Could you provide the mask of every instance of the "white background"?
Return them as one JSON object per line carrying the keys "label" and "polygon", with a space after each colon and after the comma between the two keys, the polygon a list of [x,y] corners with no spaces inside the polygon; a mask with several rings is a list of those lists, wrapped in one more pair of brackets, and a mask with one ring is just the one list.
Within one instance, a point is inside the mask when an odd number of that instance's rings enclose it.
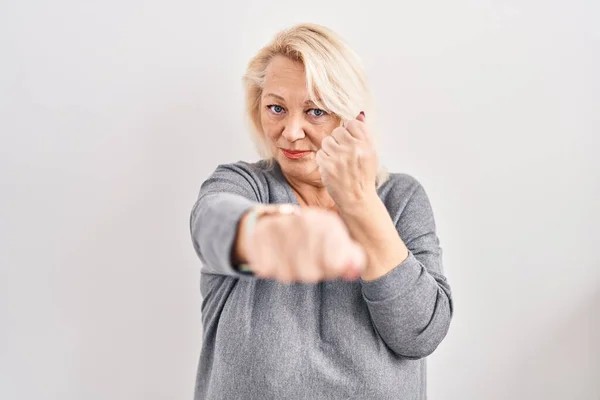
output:
{"label": "white background", "polygon": [[596,1],[487,1],[473,0],[409,2],[373,1],[237,1],[233,2],[171,1],[3,1],[0,11],[0,399],[191,399],[201,339],[199,268],[188,234],[188,217],[201,183],[219,163],[256,159],[244,122],[241,79],[247,60],[280,29],[301,21],[325,24],[345,37],[365,61],[379,108],[382,161],[393,171],[410,173],[424,184],[432,202],[445,255],[445,270],[454,291],[456,312],[449,335],[429,360],[429,394],[433,400],[600,399],[600,161],[600,7]]}

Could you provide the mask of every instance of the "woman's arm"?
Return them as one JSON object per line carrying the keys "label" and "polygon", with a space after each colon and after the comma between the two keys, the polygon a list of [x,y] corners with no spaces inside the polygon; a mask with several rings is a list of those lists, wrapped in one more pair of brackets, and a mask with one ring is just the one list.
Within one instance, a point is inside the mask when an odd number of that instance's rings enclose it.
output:
{"label": "woman's arm", "polygon": [[[423,187],[416,180],[413,185],[413,192],[403,209],[398,210],[399,216],[395,225],[386,207],[379,197],[370,197],[363,205],[352,210],[339,210],[353,237],[365,248],[369,262],[362,276],[363,296],[367,304],[374,324],[379,335],[392,351],[401,356],[413,359],[425,357],[433,352],[446,335],[452,317],[453,307],[450,287],[442,271],[442,253],[436,231],[432,208]],[[402,201],[403,196],[392,189],[387,195],[386,202]]]}
{"label": "woman's arm", "polygon": [[365,281],[373,281],[385,275],[408,257],[409,251],[399,235],[387,209],[374,189],[373,193],[360,204],[355,204],[352,209],[340,209],[340,214],[354,239],[358,241],[366,251],[368,262],[366,268],[361,277]]}
{"label": "woman's arm", "polygon": [[[261,176],[248,165],[243,163],[219,165],[208,179],[202,184],[198,198],[192,209],[190,217],[190,231],[193,245],[196,252],[203,264],[202,271],[206,273],[237,276],[245,275],[235,268],[236,244],[239,230],[244,221],[243,217],[251,208],[260,203],[263,196],[261,189],[264,185],[260,184]],[[243,254],[237,254],[237,256],[243,259]]]}
{"label": "woman's arm", "polygon": [[[260,172],[253,171],[250,165],[243,163],[221,165],[202,185],[199,196],[190,216],[190,229],[194,247],[203,264],[202,272],[213,274],[241,277],[273,279],[283,282],[315,283],[325,279],[348,278],[357,279],[364,268],[365,260],[364,251],[350,236],[342,220],[337,214],[317,208],[308,208],[299,213],[294,205],[267,205],[267,183],[260,180],[265,178]],[[249,263],[250,270],[242,271],[236,267],[241,263]],[[251,224],[250,230],[245,226]]]}

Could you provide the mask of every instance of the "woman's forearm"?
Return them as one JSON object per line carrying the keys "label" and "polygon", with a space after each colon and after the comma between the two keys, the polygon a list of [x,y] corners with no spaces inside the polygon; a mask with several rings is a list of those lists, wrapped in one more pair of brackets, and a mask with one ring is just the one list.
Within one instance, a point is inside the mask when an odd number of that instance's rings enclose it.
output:
{"label": "woman's forearm", "polygon": [[373,193],[360,204],[356,204],[352,209],[340,209],[340,214],[347,226],[353,238],[363,246],[367,254],[368,264],[362,275],[363,280],[370,281],[380,278],[407,259],[409,253],[407,248],[399,235],[393,222],[385,206],[377,194]]}

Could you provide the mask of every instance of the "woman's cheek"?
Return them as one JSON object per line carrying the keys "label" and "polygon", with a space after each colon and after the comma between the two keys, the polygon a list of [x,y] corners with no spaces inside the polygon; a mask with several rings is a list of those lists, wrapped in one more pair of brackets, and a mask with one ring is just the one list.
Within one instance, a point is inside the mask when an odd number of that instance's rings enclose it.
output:
{"label": "woman's cheek", "polygon": [[276,128],[272,122],[266,117],[263,117],[261,121],[263,130],[265,137],[271,141],[273,141],[277,139],[277,132]]}
{"label": "woman's cheek", "polygon": [[320,149],[322,140],[329,136],[335,128],[334,126],[324,126],[319,129],[318,129],[315,136],[315,140],[318,144],[318,148]]}
{"label": "woman's cheek", "polygon": [[265,131],[266,135],[266,136],[270,143],[271,143],[274,145],[275,145],[279,137],[276,130],[272,129]]}

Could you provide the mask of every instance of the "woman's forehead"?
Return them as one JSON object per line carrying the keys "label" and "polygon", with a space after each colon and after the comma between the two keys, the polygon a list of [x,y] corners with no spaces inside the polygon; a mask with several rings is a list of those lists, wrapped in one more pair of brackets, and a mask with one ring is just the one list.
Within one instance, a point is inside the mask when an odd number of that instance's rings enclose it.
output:
{"label": "woman's forehead", "polygon": [[304,67],[301,63],[282,56],[275,56],[268,66],[263,83],[262,99],[266,100],[268,98],[292,104],[296,104],[302,106],[313,106],[319,103],[309,97]]}
{"label": "woman's forehead", "polygon": [[[306,92],[306,79],[304,69],[301,64],[300,66],[288,60],[281,62],[277,60],[273,60],[269,66],[268,66],[263,84],[263,88],[265,92],[286,91],[296,94],[301,91]],[[275,93],[284,97],[282,93]]]}

